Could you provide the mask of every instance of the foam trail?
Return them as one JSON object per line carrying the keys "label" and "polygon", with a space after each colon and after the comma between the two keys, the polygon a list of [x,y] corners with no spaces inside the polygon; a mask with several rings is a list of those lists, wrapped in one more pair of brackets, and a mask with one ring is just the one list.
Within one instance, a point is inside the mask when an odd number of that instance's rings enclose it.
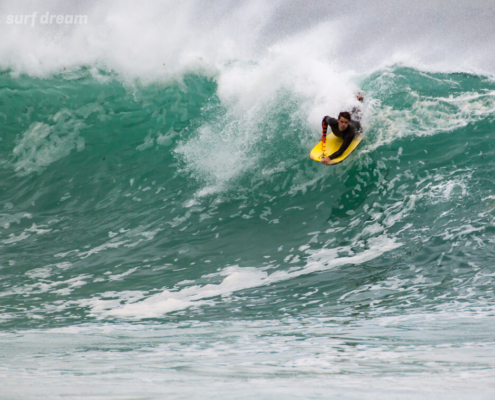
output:
{"label": "foam trail", "polygon": [[301,269],[290,271],[280,271],[270,274],[257,268],[240,268],[236,266],[227,267],[219,274],[225,277],[220,284],[208,284],[203,286],[195,285],[176,291],[165,290],[160,293],[141,300],[144,294],[134,294],[135,298],[124,305],[120,306],[120,300],[106,300],[94,299],[81,301],[81,305],[91,307],[94,315],[101,317],[115,317],[135,319],[152,318],[157,318],[171,312],[185,309],[190,307],[206,305],[214,305],[213,301],[207,299],[219,296],[229,295],[235,292],[256,287],[265,286],[317,272],[324,271],[345,265],[359,265],[374,259],[403,245],[395,239],[383,235],[369,240],[370,249],[358,254],[347,257],[338,257],[339,253],[351,251],[349,246],[331,249],[323,249],[309,257],[309,262]]}

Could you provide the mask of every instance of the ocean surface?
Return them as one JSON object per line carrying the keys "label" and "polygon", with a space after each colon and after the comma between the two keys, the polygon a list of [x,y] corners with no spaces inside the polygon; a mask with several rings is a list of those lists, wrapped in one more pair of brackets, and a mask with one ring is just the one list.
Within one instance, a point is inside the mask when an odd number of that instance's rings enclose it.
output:
{"label": "ocean surface", "polygon": [[[252,1],[116,2],[6,1],[0,7],[0,337],[0,399],[495,399],[495,60],[495,7],[492,2],[354,2]],[[360,106],[355,97],[359,90],[366,94],[361,109],[365,140],[344,163],[328,167],[309,159],[309,152],[321,136],[321,118]],[[86,15],[85,24],[41,24],[40,15]],[[33,15],[39,18],[9,25],[8,15]]]}

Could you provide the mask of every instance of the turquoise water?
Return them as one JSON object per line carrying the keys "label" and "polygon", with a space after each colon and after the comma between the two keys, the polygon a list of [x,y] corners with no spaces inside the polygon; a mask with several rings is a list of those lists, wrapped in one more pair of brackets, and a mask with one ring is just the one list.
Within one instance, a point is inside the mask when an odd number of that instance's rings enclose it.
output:
{"label": "turquoise water", "polygon": [[[158,79],[135,79],[106,67],[75,65],[40,74],[10,66],[0,74],[0,284],[1,398],[107,398],[111,399],[220,398],[444,399],[492,398],[495,393],[494,291],[495,195],[495,82],[489,73],[442,71],[397,63],[352,73],[332,70],[331,83],[350,87],[337,96],[321,97],[310,90],[314,76],[303,88],[274,81],[273,65],[262,59],[257,63],[228,64],[220,73],[202,67],[171,73]],[[354,93],[359,86],[367,93],[363,108],[364,141],[346,162],[328,168],[308,159],[309,152],[318,140],[321,116],[355,104]]]}

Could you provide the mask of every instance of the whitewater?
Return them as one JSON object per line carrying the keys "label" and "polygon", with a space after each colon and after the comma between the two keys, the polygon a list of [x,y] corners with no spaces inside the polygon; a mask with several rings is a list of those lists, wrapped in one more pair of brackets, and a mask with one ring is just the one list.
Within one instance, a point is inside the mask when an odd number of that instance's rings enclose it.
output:
{"label": "whitewater", "polygon": [[[271,1],[124,1],[3,1],[0,5],[0,384],[0,399],[301,399],[492,399],[495,395],[495,139],[495,5],[490,1]],[[321,118],[361,106],[364,140],[344,163],[328,167],[309,159],[309,152],[321,136]],[[355,97],[361,90],[366,97],[362,106]]]}

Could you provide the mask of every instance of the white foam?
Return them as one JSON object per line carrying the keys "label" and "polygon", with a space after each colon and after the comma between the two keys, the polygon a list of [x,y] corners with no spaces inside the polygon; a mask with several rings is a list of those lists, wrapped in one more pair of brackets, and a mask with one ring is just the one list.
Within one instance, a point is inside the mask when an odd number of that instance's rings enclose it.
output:
{"label": "white foam", "polygon": [[29,219],[33,218],[32,214],[23,212],[19,212],[21,213],[10,214],[4,213],[0,213],[0,227],[4,228],[5,229],[9,229],[12,223],[14,223],[19,224],[23,218]]}
{"label": "white foam", "polygon": [[40,122],[34,122],[24,134],[15,147],[13,153],[15,160],[13,164],[18,174],[22,176],[27,175],[33,172],[39,172],[54,162],[69,155],[72,150],[76,149],[80,151],[84,150],[84,139],[79,135],[79,131],[85,124],[71,117],[70,112],[63,111],[52,117],[53,125]]}
{"label": "white foam", "polygon": [[[49,279],[55,271],[49,265],[44,267],[38,268],[26,272],[26,276],[36,281],[32,284],[24,283],[23,285],[15,286],[1,293],[0,296],[5,297],[13,295],[29,295],[45,293],[53,293],[61,295],[68,295],[76,288],[83,286],[87,283],[86,279],[93,277],[87,274],[83,274],[63,281],[50,281]],[[58,306],[47,305],[46,308],[56,307]],[[57,288],[61,286],[65,286],[58,290]],[[64,307],[67,305],[63,305],[60,307]]]}
{"label": "white foam", "polygon": [[43,267],[41,268],[37,268],[29,271],[24,274],[33,279],[38,278],[47,278],[51,276],[51,268],[47,267]]}
{"label": "white foam", "polygon": [[22,241],[30,237],[30,235],[25,232],[23,232],[18,235],[16,235],[13,233],[9,234],[9,238],[7,239],[2,240],[2,243],[9,244],[18,243],[16,242]]}
{"label": "white foam", "polygon": [[227,296],[235,292],[256,287],[266,286],[279,282],[293,279],[297,277],[327,270],[349,264],[358,265],[374,259],[401,246],[397,240],[382,235],[375,238],[369,238],[368,243],[369,249],[362,252],[345,257],[339,257],[343,252],[352,253],[351,248],[347,246],[330,249],[323,249],[316,251],[307,250],[309,255],[307,264],[301,268],[297,268],[286,271],[276,271],[270,274],[262,269],[254,268],[241,268],[237,266],[227,267],[217,274],[209,275],[210,278],[217,276],[225,276],[219,284],[193,285],[181,289],[171,290],[167,289],[140,301],[135,301],[122,305],[119,300],[107,300],[95,298],[84,301],[84,305],[91,306],[93,315],[100,317],[119,317],[135,319],[160,317],[167,313],[193,307],[216,304],[211,298],[222,296]]}
{"label": "white foam", "polygon": [[[412,6],[384,0],[371,3],[361,0],[353,3],[341,2],[324,4],[316,3],[249,0],[235,3],[223,2],[209,4],[206,8],[200,0],[170,1],[148,1],[138,5],[132,0],[67,3],[61,0],[16,1],[6,0],[0,6],[1,23],[0,66],[22,72],[41,75],[77,65],[100,65],[124,75],[147,80],[198,69],[215,71],[239,61],[257,62],[272,59],[275,63],[267,62],[272,74],[262,76],[276,78],[281,66],[287,71],[296,70],[301,66],[314,69],[311,79],[320,73],[317,59],[342,71],[353,69],[360,72],[395,63],[414,63],[424,68],[459,70],[463,69],[493,71],[494,56],[490,49],[494,31],[493,22],[494,12],[489,3],[460,1],[452,4],[422,0]],[[87,24],[42,24],[39,17],[46,12],[55,14],[87,15]],[[8,24],[8,15],[28,15],[38,12],[36,24]],[[271,87],[272,82],[262,77],[258,82]],[[307,88],[307,81],[300,80],[297,84]],[[324,87],[329,84],[319,80]]]}

